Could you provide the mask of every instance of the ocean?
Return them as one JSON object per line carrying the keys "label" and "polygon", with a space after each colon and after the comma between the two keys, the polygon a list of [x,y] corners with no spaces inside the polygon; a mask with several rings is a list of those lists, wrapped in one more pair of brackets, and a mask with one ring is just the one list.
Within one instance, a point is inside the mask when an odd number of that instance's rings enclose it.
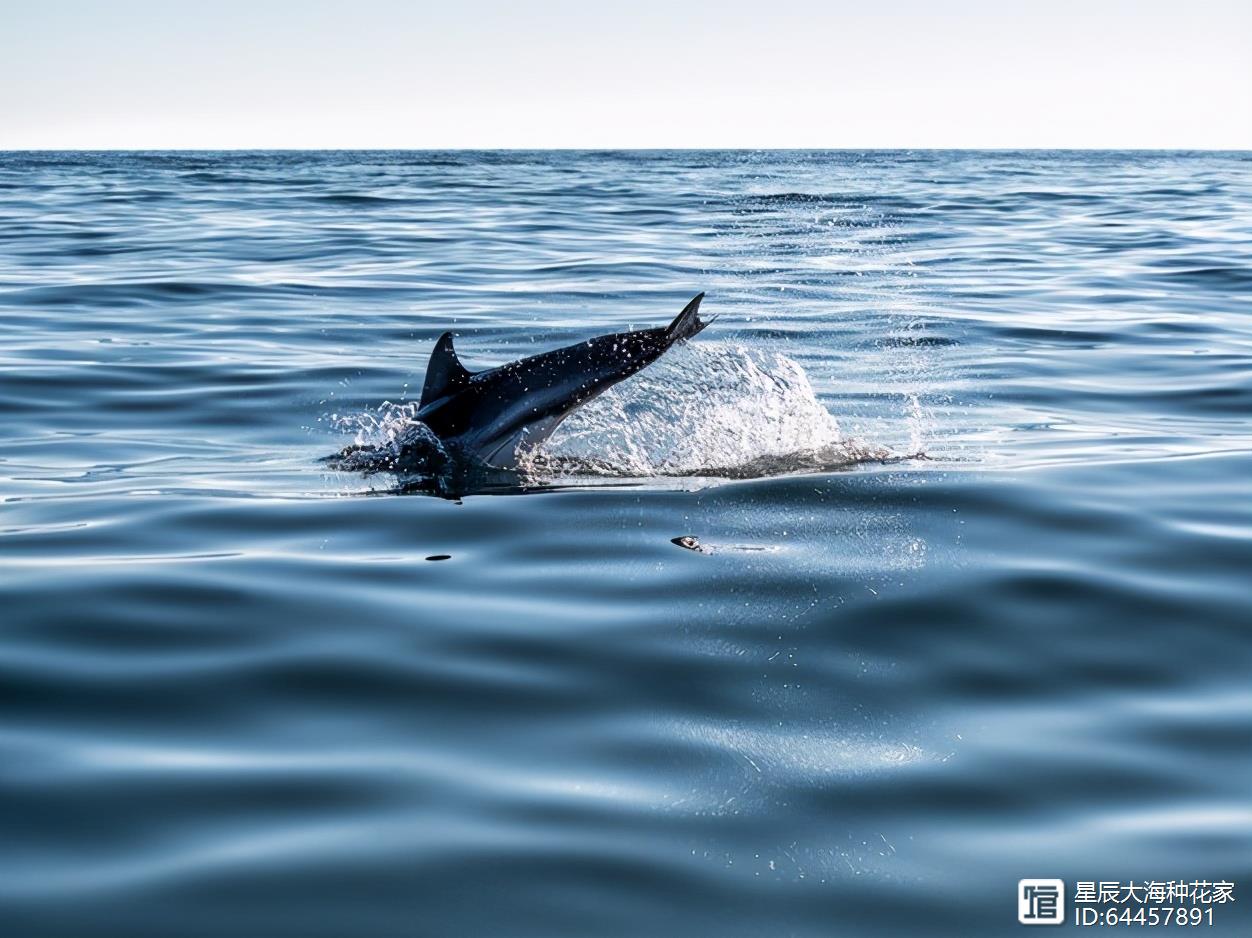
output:
{"label": "ocean", "polygon": [[[1082,882],[1233,882],[1235,902],[1166,902],[1212,910],[1204,934],[1252,934],[1252,153],[1140,151],[328,152],[0,153],[0,932],[17,937],[723,936],[998,935],[1018,932],[1018,880],[1061,877],[1072,894]],[[322,459],[348,445],[392,446],[408,429],[435,337],[450,329],[469,368],[487,367],[605,333],[667,324],[696,292],[716,321],[697,338],[570,417],[527,471],[503,485],[442,488],[386,471],[336,471]]]}

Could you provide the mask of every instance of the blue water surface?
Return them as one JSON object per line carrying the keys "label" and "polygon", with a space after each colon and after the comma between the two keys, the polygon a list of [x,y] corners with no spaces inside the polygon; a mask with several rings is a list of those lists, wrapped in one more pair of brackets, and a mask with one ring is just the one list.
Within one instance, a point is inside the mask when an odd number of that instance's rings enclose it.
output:
{"label": "blue water surface", "polygon": [[[1017,931],[1017,880],[1233,880],[1237,902],[1215,908],[1210,934],[1252,934],[1252,154],[1154,152],[683,152],[3,153],[0,162],[0,931],[7,936],[664,936],[999,935]],[[717,320],[674,365],[590,416],[567,444],[603,460],[502,493],[429,498],[388,475],[331,471],[319,458],[378,431],[379,407],[415,398],[435,337],[452,328],[465,361],[484,367],[609,331],[664,324],[699,290]],[[826,414],[853,458],[806,462],[800,444],[827,431]],[[675,547],[679,535],[694,535],[709,551]]]}

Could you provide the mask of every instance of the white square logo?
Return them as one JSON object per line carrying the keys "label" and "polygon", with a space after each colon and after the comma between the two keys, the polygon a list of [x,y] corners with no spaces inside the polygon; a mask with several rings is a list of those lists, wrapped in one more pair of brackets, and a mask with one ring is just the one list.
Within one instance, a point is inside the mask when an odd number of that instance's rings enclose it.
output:
{"label": "white square logo", "polygon": [[1021,879],[1018,886],[1018,919],[1021,924],[1030,925],[1059,925],[1065,921],[1064,882],[1059,879]]}

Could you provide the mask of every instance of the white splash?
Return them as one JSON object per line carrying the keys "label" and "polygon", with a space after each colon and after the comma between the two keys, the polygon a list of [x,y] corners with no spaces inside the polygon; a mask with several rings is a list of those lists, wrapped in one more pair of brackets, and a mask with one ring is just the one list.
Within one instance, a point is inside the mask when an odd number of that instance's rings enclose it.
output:
{"label": "white splash", "polygon": [[[843,439],[836,419],[821,405],[801,365],[783,355],[732,344],[703,342],[674,348],[651,366],[572,413],[542,446],[520,457],[520,473],[531,484],[590,477],[635,478],[682,477],[750,478],[791,472],[826,470],[891,456],[889,450]],[[385,402],[375,409],[358,415],[332,417],[336,428],[353,433],[356,441],[335,459],[337,468],[362,472],[415,471],[430,467],[430,454],[447,455],[438,438],[417,419],[418,404]]]}
{"label": "white splash", "polygon": [[587,474],[626,477],[693,476],[752,477],[806,469],[829,468],[888,455],[887,451],[842,439],[836,419],[821,405],[801,365],[783,355],[724,343],[703,342],[676,347],[648,368],[571,414],[544,446],[527,461],[526,469],[545,477]]}
{"label": "white splash", "polygon": [[374,472],[403,471],[420,467],[408,465],[417,457],[428,461],[431,455],[446,456],[442,441],[423,423],[416,418],[419,407],[416,402],[396,403],[385,401],[374,410],[352,415],[332,414],[332,422],[337,430],[354,433],[354,442],[336,457],[335,468],[344,471]]}

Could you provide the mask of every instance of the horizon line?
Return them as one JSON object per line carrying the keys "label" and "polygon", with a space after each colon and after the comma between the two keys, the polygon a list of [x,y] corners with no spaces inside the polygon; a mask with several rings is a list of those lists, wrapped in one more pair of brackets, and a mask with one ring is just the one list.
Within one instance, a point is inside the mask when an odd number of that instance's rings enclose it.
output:
{"label": "horizon line", "polygon": [[698,146],[687,145],[667,146],[636,145],[618,146],[593,145],[577,146],[320,146],[74,146],[0,147],[0,153],[99,152],[216,152],[513,152],[761,152],[866,152],[870,151],[979,152],[1207,152],[1252,153],[1252,147],[1198,146],[1107,146],[1002,146],[998,145],[932,146],[925,145],[857,146],[802,146],[772,145]]}

